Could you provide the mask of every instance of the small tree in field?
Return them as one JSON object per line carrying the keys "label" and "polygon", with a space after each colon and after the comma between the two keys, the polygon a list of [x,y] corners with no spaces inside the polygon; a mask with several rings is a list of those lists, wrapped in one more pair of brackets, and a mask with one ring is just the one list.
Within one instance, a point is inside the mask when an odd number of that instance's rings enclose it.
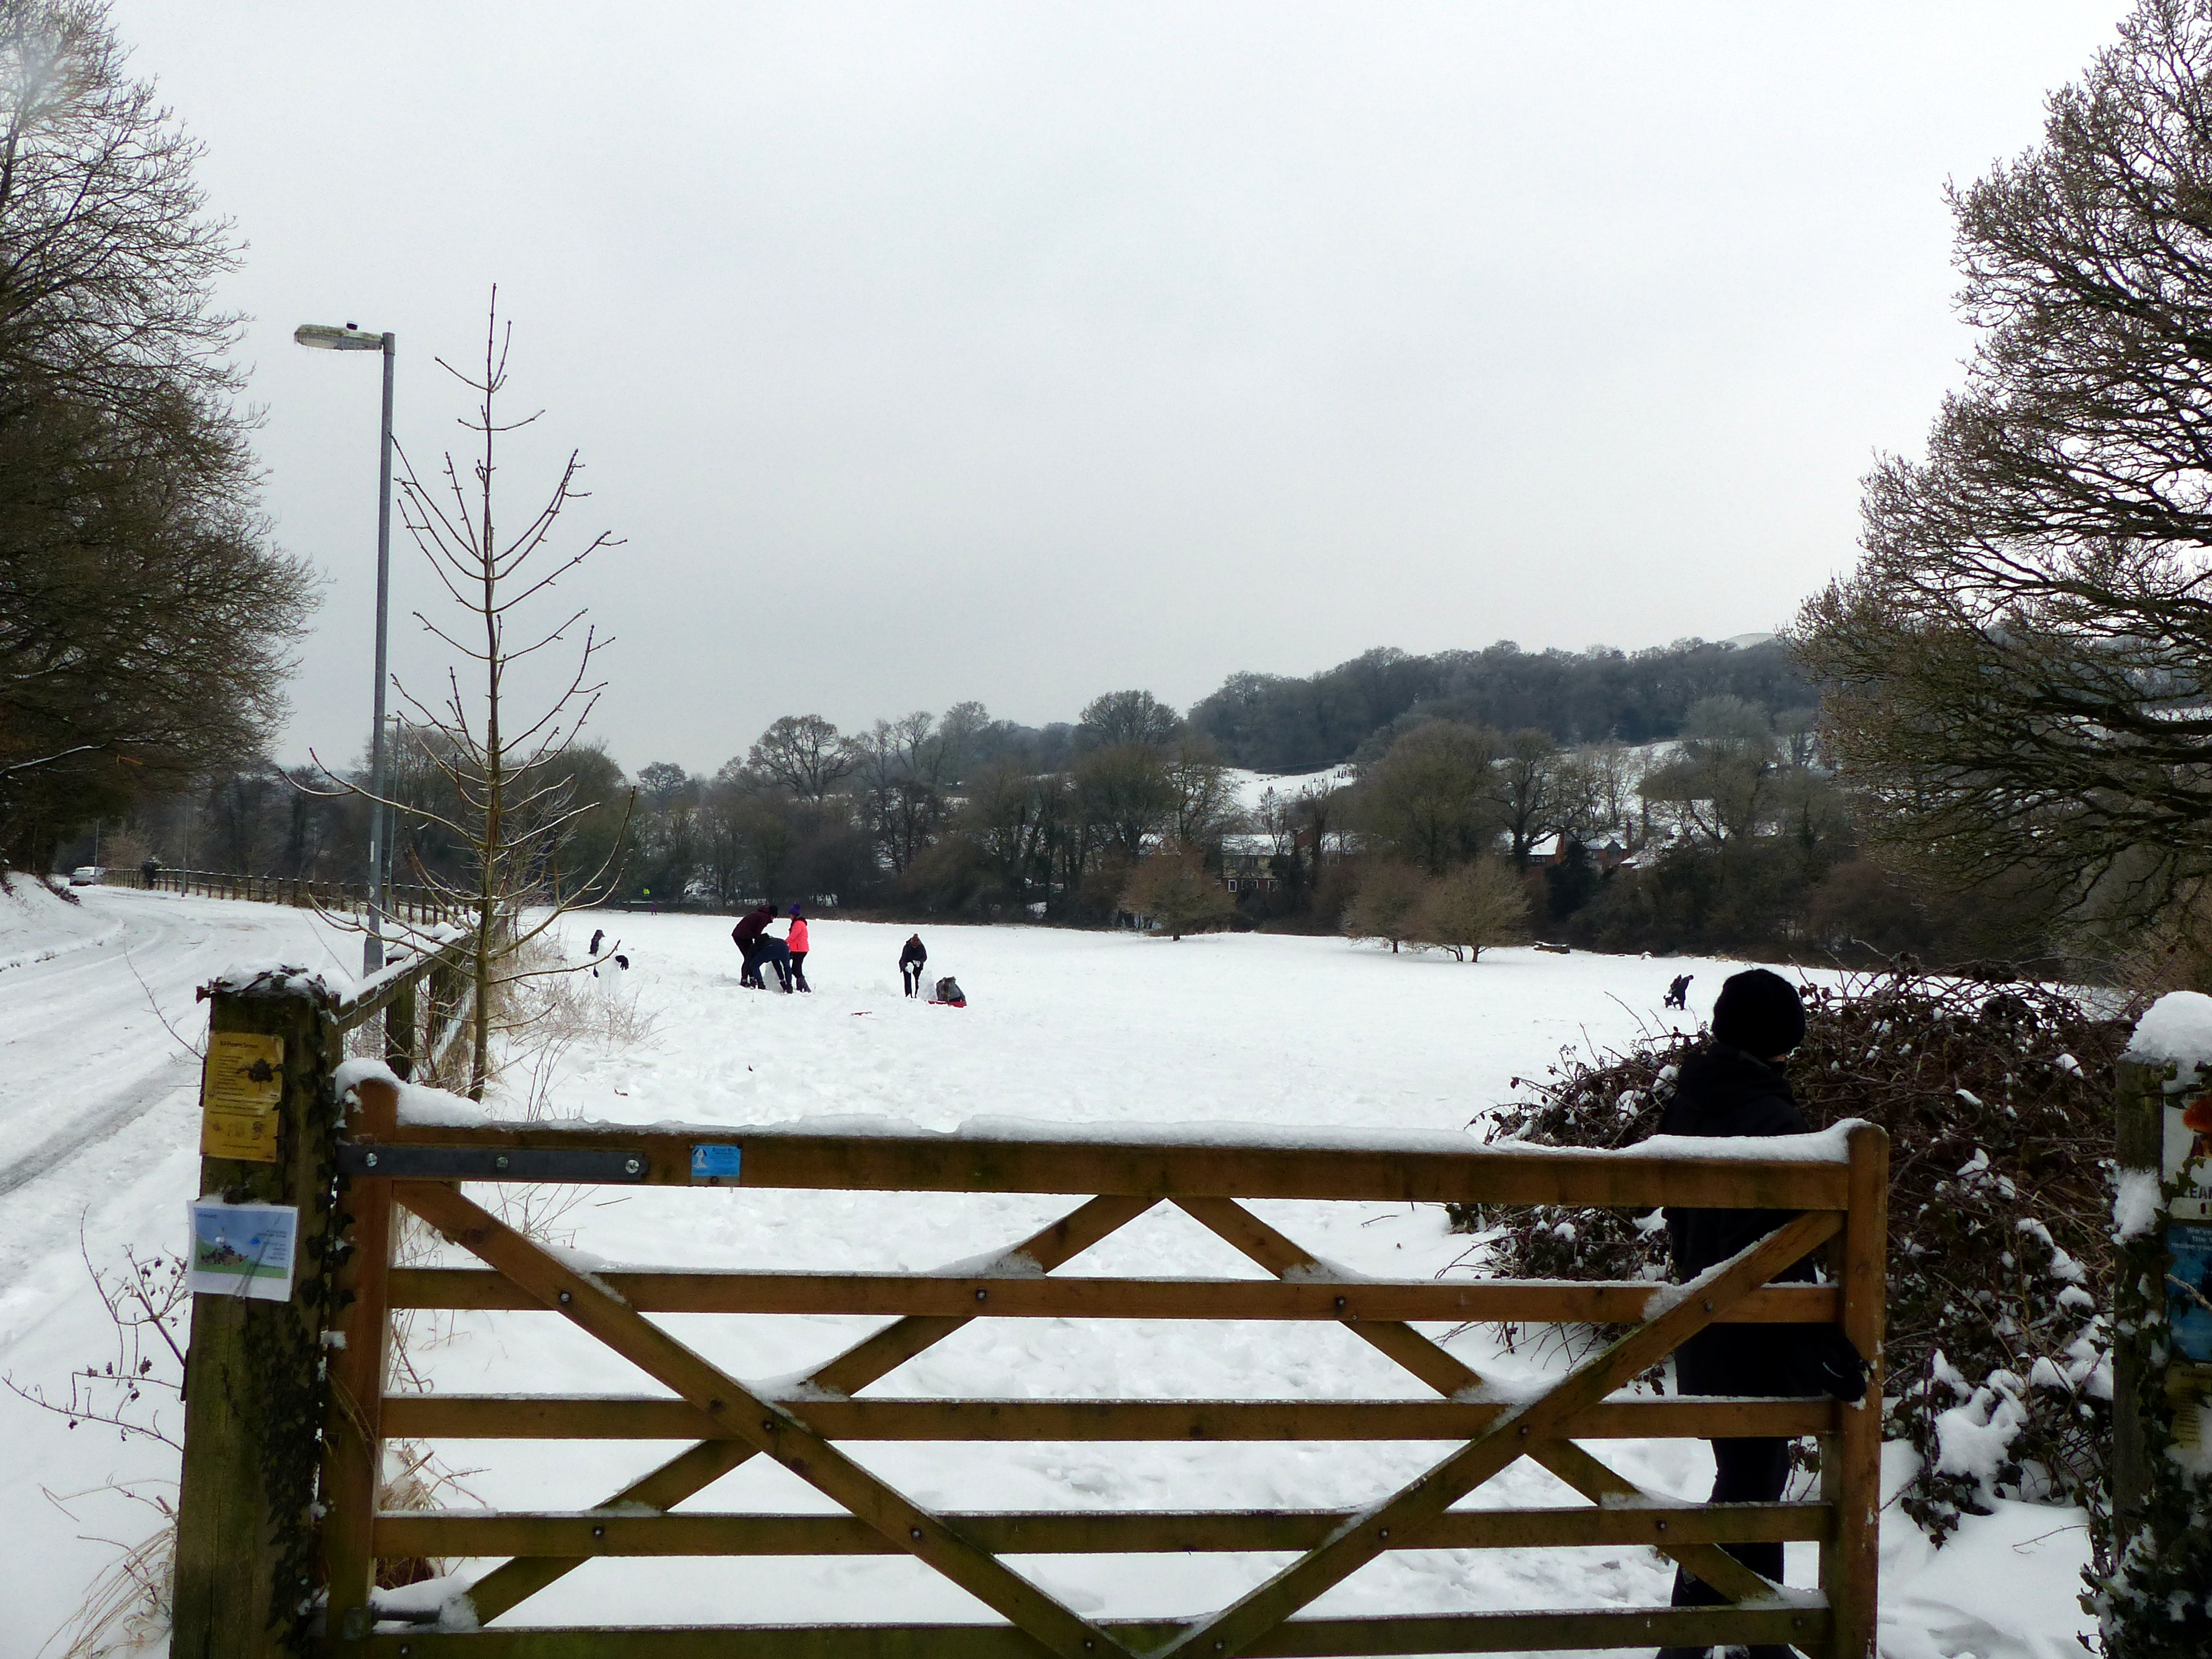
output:
{"label": "small tree in field", "polygon": [[1475,961],[1483,947],[1518,943],[1526,939],[1529,909],[1528,891],[1521,878],[1506,865],[1486,856],[1434,880],[1428,886],[1409,926],[1413,939],[1451,952],[1455,960]]}
{"label": "small tree in field", "polygon": [[[472,393],[476,407],[461,421],[478,453],[465,468],[449,452],[436,484],[426,483],[402,455],[403,520],[465,619],[451,631],[417,611],[416,619],[482,677],[475,691],[464,691],[458,671],[448,668],[446,694],[428,703],[398,688],[415,716],[404,726],[445,782],[451,817],[394,801],[398,811],[434,819],[465,850],[465,877],[453,880],[418,864],[412,873],[452,907],[472,916],[469,957],[476,1010],[467,1092],[481,1099],[489,1072],[489,1046],[506,986],[569,968],[525,968],[522,951],[567,910],[600,896],[621,854],[622,830],[586,871],[563,869],[564,855],[595,803],[578,799],[579,733],[605,685],[593,678],[593,660],[605,644],[587,623],[569,672],[537,713],[516,715],[508,705],[507,679],[519,661],[567,639],[586,615],[581,609],[520,646],[507,633],[514,613],[601,548],[620,544],[604,532],[572,553],[552,554],[548,545],[562,511],[576,499],[580,461],[571,451],[548,494],[516,530],[501,529],[494,486],[497,438],[537,419],[505,420],[499,410],[512,330],[498,324],[495,289],[481,376],[439,362]],[[525,904],[545,907],[523,927],[519,913]]]}
{"label": "small tree in field", "polygon": [[1388,940],[1395,954],[1402,943],[1415,939],[1410,927],[1425,896],[1427,879],[1419,869],[1408,865],[1388,861],[1370,863],[1361,873],[1352,902],[1346,911],[1345,933],[1352,939]]}
{"label": "small tree in field", "polygon": [[1184,933],[1205,931],[1224,925],[1234,913],[1233,901],[1205,872],[1201,856],[1194,849],[1170,846],[1139,863],[1122,891],[1121,903],[1125,909],[1151,917],[1158,927],[1178,942]]}

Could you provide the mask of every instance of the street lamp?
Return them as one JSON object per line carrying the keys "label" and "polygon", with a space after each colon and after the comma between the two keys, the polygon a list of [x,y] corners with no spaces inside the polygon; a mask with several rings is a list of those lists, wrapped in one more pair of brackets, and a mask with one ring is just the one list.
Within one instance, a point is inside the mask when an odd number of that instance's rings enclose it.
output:
{"label": "street lamp", "polygon": [[350,322],[343,327],[305,324],[295,331],[295,343],[311,348],[341,350],[380,350],[383,357],[373,728],[368,928],[363,948],[363,975],[374,975],[384,966],[384,898],[389,874],[386,711],[394,362],[396,335],[363,331]]}

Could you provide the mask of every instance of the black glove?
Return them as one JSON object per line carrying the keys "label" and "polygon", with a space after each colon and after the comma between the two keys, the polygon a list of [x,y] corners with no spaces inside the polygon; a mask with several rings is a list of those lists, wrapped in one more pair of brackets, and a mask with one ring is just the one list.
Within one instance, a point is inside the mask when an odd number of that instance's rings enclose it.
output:
{"label": "black glove", "polygon": [[1792,1395],[1813,1397],[1826,1395],[1845,1403],[1856,1403],[1866,1395],[1870,1366],[1846,1334],[1835,1324],[1798,1327],[1799,1339],[1790,1346],[1787,1373]]}

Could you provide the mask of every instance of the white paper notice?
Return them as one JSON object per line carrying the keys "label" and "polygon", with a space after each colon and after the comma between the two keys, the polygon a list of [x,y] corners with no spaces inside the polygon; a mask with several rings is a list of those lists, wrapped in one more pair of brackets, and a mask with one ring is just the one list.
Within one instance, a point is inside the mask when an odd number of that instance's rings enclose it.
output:
{"label": "white paper notice", "polygon": [[291,1297],[299,1214],[297,1207],[256,1203],[231,1204],[216,1198],[203,1198],[190,1204],[191,1244],[186,1286],[191,1292],[286,1301]]}

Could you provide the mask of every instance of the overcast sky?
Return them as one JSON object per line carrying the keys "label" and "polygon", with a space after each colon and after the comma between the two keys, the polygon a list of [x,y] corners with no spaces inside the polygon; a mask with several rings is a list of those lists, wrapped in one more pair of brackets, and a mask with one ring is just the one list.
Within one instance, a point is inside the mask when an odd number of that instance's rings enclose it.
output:
{"label": "overcast sky", "polygon": [[[972,697],[1027,723],[1067,718],[1099,690],[1139,685],[1183,708],[1238,669],[1305,674],[1371,647],[1640,646],[1771,629],[1854,554],[1858,480],[1879,450],[1915,450],[1972,342],[1951,316],[1950,227],[1941,191],[2035,141],[2045,98],[2111,38],[2118,0],[1778,4],[739,4],[116,0],[117,27],[208,151],[201,176],[249,246],[227,298],[254,318],[246,342],[277,535],[329,577],[284,754],[357,752],[369,698],[377,412],[374,359],[297,349],[296,323],[354,321],[399,336],[399,434],[421,465],[453,441],[460,398],[431,358],[479,356],[489,287],[514,325],[515,404],[547,413],[503,478],[519,517],[557,447],[581,450],[592,495],[568,522],[628,538],[562,587],[616,638],[597,728],[627,769],[661,758],[711,772],[781,713],[819,712],[844,726]],[[440,670],[407,613],[434,598],[419,555],[396,544],[395,666],[417,685]]]}

